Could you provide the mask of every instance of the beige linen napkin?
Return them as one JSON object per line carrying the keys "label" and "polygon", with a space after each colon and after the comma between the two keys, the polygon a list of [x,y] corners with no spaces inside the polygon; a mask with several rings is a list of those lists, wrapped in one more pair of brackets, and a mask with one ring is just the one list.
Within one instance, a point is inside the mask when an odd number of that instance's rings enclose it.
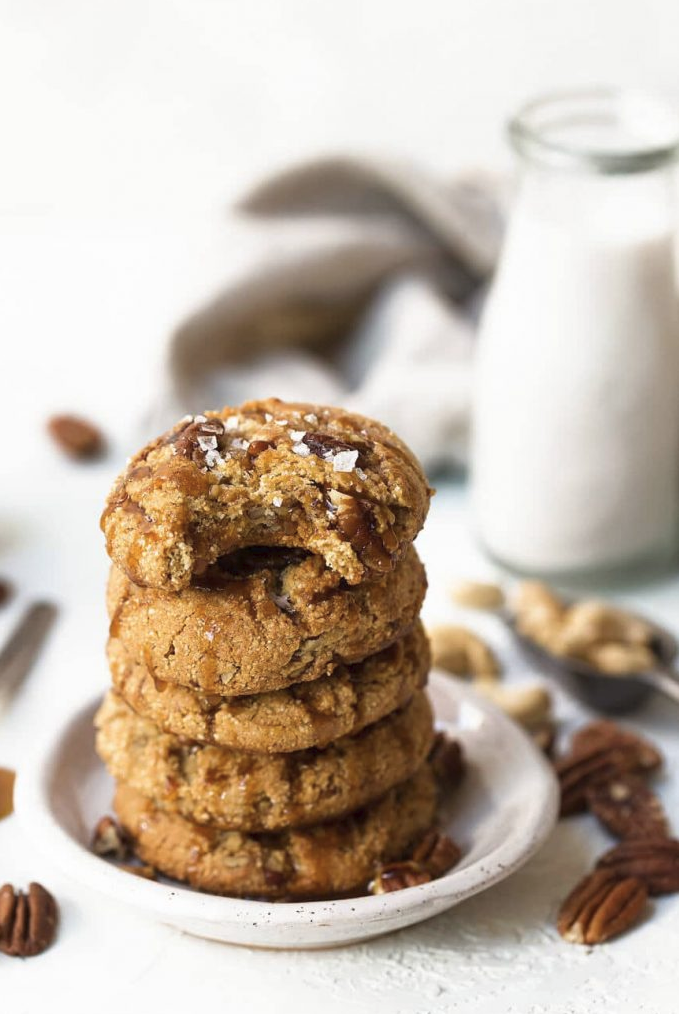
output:
{"label": "beige linen napkin", "polygon": [[401,434],[430,470],[464,460],[468,419],[473,305],[495,263],[501,230],[501,218],[494,183],[479,176],[442,184],[406,166],[347,158],[317,160],[276,175],[255,188],[234,211],[254,235],[254,256],[225,279],[220,291],[179,326],[171,338],[159,409],[163,424],[184,414],[265,395],[338,404],[384,420]]}

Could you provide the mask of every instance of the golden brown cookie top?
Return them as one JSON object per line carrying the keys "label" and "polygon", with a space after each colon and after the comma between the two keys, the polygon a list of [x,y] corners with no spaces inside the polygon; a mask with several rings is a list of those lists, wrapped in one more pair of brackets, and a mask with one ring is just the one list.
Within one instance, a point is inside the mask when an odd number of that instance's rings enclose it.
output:
{"label": "golden brown cookie top", "polygon": [[133,457],[109,497],[101,520],[110,556],[136,584],[181,590],[222,556],[240,548],[253,545],[301,547],[319,555],[350,584],[388,572],[423,526],[431,493],[419,463],[405,445],[384,425],[340,409],[270,399],[185,418],[167,433],[153,441]]}

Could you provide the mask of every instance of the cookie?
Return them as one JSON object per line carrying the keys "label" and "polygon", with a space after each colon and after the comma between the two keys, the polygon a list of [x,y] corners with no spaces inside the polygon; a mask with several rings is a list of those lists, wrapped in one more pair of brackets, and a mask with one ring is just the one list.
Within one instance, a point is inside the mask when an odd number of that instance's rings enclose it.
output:
{"label": "cookie", "polygon": [[146,719],[140,717],[114,692],[108,694],[96,717],[97,751],[112,775],[154,802],[156,806],[169,813],[176,813],[196,823],[253,832],[305,826],[340,817],[379,798],[392,787],[408,779],[424,762],[433,743],[433,715],[425,693],[420,691],[407,706],[353,736],[345,737],[322,750],[314,749],[286,754],[261,754],[193,743],[163,732]]}
{"label": "cookie", "polygon": [[419,613],[426,590],[425,570],[412,546],[391,573],[375,581],[351,587],[320,558],[295,549],[256,547],[235,552],[210,568],[200,580],[208,587],[191,587],[178,593],[135,586],[118,568],[112,568],[107,596],[111,635],[122,641],[132,661],[144,664],[154,678],[221,695],[253,694],[276,689],[323,675],[338,662],[355,662],[382,649],[411,627]]}
{"label": "cookie", "polygon": [[272,898],[324,897],[364,890],[377,864],[400,859],[434,822],[438,795],[430,766],[425,763],[411,779],[388,792],[382,799],[343,819],[308,828],[256,835],[204,827],[163,811],[131,787],[119,782],[113,805],[122,824],[134,840],[136,852],[142,860],[167,875],[210,893]]}
{"label": "cookie", "polygon": [[357,732],[405,704],[426,683],[430,661],[428,643],[421,621],[417,621],[410,632],[390,647],[356,664],[336,666],[329,674],[311,682],[299,683],[279,691],[235,697],[202,694],[152,677],[145,666],[132,663],[119,639],[109,641],[109,660],[113,685],[138,714],[148,718],[165,731],[194,740],[224,746],[262,752],[288,752],[323,746],[342,736]]}
{"label": "cookie", "polygon": [[427,514],[431,492],[418,462],[409,450],[386,426],[340,409],[270,399],[187,418],[134,455],[109,497],[101,521],[110,557],[137,585],[182,590],[219,558],[235,550],[254,545],[298,547],[320,556],[351,585],[390,571],[419,531]]}

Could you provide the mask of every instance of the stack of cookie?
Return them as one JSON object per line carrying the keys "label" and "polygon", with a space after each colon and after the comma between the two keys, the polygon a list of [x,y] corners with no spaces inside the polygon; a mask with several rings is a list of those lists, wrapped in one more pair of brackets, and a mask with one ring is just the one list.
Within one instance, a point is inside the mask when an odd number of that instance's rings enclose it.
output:
{"label": "stack of cookie", "polygon": [[117,782],[115,809],[140,858],[164,873],[209,892],[274,898],[334,895],[364,888],[379,864],[404,858],[435,820],[436,790],[428,757],[434,736],[431,709],[423,689],[429,668],[428,644],[419,617],[426,586],[424,570],[411,544],[426,516],[430,492],[419,465],[407,448],[384,426],[340,410],[271,400],[188,418],[135,455],[111,494],[101,522],[113,563],[107,596],[111,622],[108,650],[113,686],[97,716],[97,749]]}

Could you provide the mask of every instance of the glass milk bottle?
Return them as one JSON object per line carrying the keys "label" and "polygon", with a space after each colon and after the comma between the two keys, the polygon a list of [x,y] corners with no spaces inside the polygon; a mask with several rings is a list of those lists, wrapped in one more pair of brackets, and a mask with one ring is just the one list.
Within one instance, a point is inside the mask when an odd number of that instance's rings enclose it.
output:
{"label": "glass milk bottle", "polygon": [[510,139],[520,158],[520,177],[499,266],[481,324],[475,383],[472,462],[473,498],[477,528],[483,544],[498,561],[521,571],[549,576],[612,572],[669,561],[676,547],[679,518],[679,337],[674,257],[676,217],[673,168],[678,151],[675,114],[653,99],[624,91],[598,91],[549,97],[530,104],[510,123]]}

